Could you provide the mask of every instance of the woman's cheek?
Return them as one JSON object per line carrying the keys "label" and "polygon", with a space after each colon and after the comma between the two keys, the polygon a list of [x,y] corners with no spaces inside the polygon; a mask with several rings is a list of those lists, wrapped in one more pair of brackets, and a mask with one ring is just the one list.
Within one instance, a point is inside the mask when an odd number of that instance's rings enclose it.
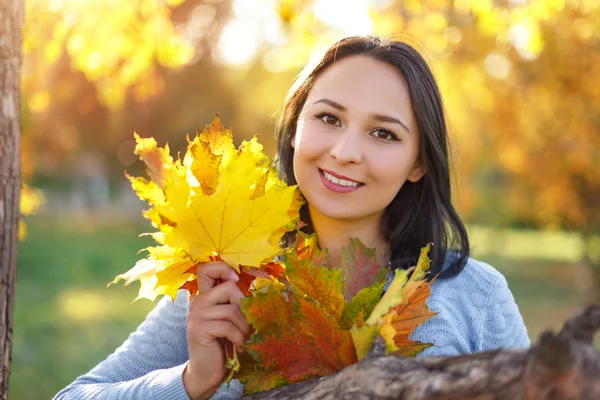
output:
{"label": "woman's cheek", "polygon": [[296,132],[295,136],[297,141],[302,139],[304,136],[306,132],[307,124],[306,118],[302,115],[301,115],[298,120],[296,128]]}
{"label": "woman's cheek", "polygon": [[301,154],[304,157],[315,151],[314,150],[317,135],[314,128],[311,124],[304,121],[298,121],[303,123],[300,126],[300,123],[296,132],[295,150]]}

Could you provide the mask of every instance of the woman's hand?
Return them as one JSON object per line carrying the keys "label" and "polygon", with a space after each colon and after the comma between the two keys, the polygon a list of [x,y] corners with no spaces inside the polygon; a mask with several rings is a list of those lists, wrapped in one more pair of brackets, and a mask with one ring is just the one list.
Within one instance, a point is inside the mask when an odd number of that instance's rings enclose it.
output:
{"label": "woman's hand", "polygon": [[190,305],[187,326],[189,361],[183,374],[183,382],[190,399],[207,399],[212,396],[228,372],[225,367],[225,352],[223,347],[224,339],[228,340],[239,349],[243,346],[250,332],[250,328],[241,310],[241,305],[240,301],[244,296],[235,283],[239,278],[235,271],[224,262],[215,262],[198,266],[197,273],[199,294]]}

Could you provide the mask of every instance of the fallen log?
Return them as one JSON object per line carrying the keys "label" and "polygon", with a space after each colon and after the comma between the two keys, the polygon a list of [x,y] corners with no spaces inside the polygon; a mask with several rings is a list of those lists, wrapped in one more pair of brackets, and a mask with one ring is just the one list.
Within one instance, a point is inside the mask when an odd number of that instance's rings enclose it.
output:
{"label": "fallen log", "polygon": [[600,327],[600,306],[590,306],[568,320],[558,334],[547,332],[541,334],[537,343],[527,350],[502,349],[462,356],[413,358],[390,356],[384,356],[384,344],[380,339],[367,358],[331,376],[301,382],[245,397],[243,399],[264,400],[286,399],[303,400],[357,400],[361,399],[434,400],[596,400],[600,400],[600,353],[593,345],[594,334]]}

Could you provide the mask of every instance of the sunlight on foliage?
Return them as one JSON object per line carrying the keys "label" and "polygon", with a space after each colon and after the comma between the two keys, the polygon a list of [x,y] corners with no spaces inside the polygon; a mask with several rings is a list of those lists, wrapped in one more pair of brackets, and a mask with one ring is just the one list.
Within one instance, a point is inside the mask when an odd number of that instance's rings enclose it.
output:
{"label": "sunlight on foliage", "polygon": [[[209,29],[218,17],[215,3],[201,3],[185,11],[188,23],[175,25],[174,10],[186,9],[183,0],[155,0],[94,2],[83,0],[28,0],[24,33],[23,98],[31,114],[48,114],[62,97],[77,100],[65,100],[61,107],[77,109],[76,117],[84,116],[96,106],[95,96],[116,111],[128,97],[141,102],[160,95],[168,88],[163,68],[197,67],[198,54],[193,55],[199,39],[206,37],[209,47],[200,49],[213,56],[212,72],[227,77],[215,84],[202,96],[227,103],[235,99],[235,120],[267,125],[269,117],[279,108],[286,86],[303,67],[311,68],[325,49],[343,36],[365,33],[407,40],[427,57],[440,84],[452,137],[458,188],[456,202],[463,217],[469,222],[573,229],[582,232],[600,231],[600,139],[599,132],[600,96],[598,80],[600,69],[600,2],[593,0],[537,0],[498,2],[487,0],[359,0],[345,3],[338,0],[230,0],[224,7],[231,11],[222,29]],[[42,122],[63,152],[74,152],[87,142],[86,130],[57,113]],[[69,76],[81,72],[98,90],[77,98],[80,87],[69,84]],[[120,124],[114,119],[101,117],[115,141],[132,144],[130,138],[117,137]],[[43,160],[56,168],[61,159],[58,150]],[[120,120],[137,124],[145,118],[129,114]],[[192,118],[189,110],[177,123],[188,124]],[[191,90],[180,90],[183,103]],[[164,124],[173,124],[174,119],[164,118]],[[164,115],[172,114],[163,103]]]}
{"label": "sunlight on foliage", "polygon": [[[111,108],[123,107],[127,89],[152,79],[158,65],[168,68],[178,68],[187,64],[194,55],[193,45],[175,33],[174,26],[170,18],[170,6],[177,6],[182,1],[143,0],[135,1],[108,0],[102,1],[67,0],[30,0],[26,2],[24,48],[23,87],[28,93],[31,89],[30,109],[34,112],[44,111],[48,106],[47,95],[43,90],[45,80],[54,65],[58,63],[64,51],[68,54],[73,69],[80,71],[98,88],[98,95],[101,102]],[[148,91],[147,96],[159,95]]]}

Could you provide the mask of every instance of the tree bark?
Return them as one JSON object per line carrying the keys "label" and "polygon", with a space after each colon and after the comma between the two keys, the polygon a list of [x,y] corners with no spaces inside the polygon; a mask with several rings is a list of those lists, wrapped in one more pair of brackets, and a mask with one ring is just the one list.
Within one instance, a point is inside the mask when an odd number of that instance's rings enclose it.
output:
{"label": "tree bark", "polygon": [[20,189],[20,71],[22,56],[22,37],[24,10],[23,0],[1,0],[0,5],[0,355],[1,359],[0,382],[0,398],[4,400],[8,398],[8,385],[10,370],[14,303],[17,261],[18,225]]}
{"label": "tree bark", "polygon": [[336,374],[328,377],[301,382],[244,398],[258,400],[292,399],[304,400],[315,399],[348,400],[353,399],[442,400],[589,400],[600,399],[600,354],[592,343],[595,331],[600,327],[600,306],[592,306],[567,321],[559,335],[547,331],[541,335],[538,343],[527,350],[512,350],[504,349],[469,355],[449,357],[408,358],[383,355],[384,347],[381,340],[369,356],[357,364],[348,367]]}

